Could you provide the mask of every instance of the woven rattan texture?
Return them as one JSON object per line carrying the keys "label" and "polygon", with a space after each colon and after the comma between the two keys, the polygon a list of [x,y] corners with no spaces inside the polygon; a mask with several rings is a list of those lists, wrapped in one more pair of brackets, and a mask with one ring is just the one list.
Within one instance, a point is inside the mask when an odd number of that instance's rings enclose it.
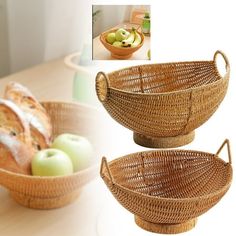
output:
{"label": "woven rattan texture", "polygon": [[[102,72],[98,73],[96,86],[97,90],[97,95],[110,115],[117,121],[134,132],[149,137],[174,137],[184,135],[193,131],[207,121],[217,109],[225,96],[228,86],[230,67],[227,59],[222,52],[216,51],[213,61],[200,61],[143,65],[123,69],[106,74]],[[222,54],[226,61],[226,73],[223,77],[219,74],[216,63],[216,55]]]}
{"label": "woven rattan texture", "polygon": [[196,218],[211,208],[220,200],[230,187],[232,175],[231,159],[228,164],[214,154],[196,151],[178,150],[165,150],[161,151],[150,151],[131,154],[107,163],[105,158],[101,166],[101,176],[116,199],[127,209],[135,215],[147,222],[159,224],[180,224]]}
{"label": "woven rattan texture", "polygon": [[[53,208],[61,207],[73,201],[78,197],[81,187],[96,175],[94,168],[89,168],[64,177],[41,177],[22,175],[0,169],[0,184],[8,189],[15,200],[22,205],[32,208],[48,209]],[[92,129],[93,119],[97,116],[94,112],[85,106],[66,103],[49,102],[43,104],[51,118],[53,129],[53,135],[56,136],[63,133],[75,133],[86,137],[91,138],[93,132],[88,129]]]}

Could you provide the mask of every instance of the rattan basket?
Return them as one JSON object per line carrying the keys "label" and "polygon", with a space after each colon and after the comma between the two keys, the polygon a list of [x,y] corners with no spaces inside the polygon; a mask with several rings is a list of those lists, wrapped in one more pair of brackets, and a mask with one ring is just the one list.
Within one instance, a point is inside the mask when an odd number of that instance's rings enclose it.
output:
{"label": "rattan basket", "polygon": [[[113,118],[124,126],[134,131],[134,141],[142,146],[153,147],[175,147],[187,144],[194,139],[194,130],[200,126],[209,119],[219,106],[226,94],[229,80],[230,70],[230,66],[227,57],[221,52],[217,50],[212,61],[204,61],[182,62],[158,64],[149,64],[127,68],[106,74],[102,72],[98,73],[96,79],[96,89],[98,97],[108,112]],[[225,60],[226,66],[226,73],[223,77],[219,74],[216,63],[217,54],[221,54]]]}
{"label": "rattan basket", "polygon": [[[232,171],[229,141],[226,139],[219,149],[216,154],[197,151],[185,150],[174,150],[152,151],[141,152],[128,155],[117,159],[107,163],[106,158],[102,158],[101,171],[101,176],[113,195],[120,203],[123,206],[135,215],[135,220],[138,225],[146,230],[159,233],[178,233],[190,230],[195,226],[197,217],[209,210],[212,207],[222,198],[229,188],[232,180]],[[229,162],[227,163],[218,156],[225,144],[227,144],[228,150]]]}
{"label": "rattan basket", "polygon": [[[142,41],[137,47],[131,47],[123,48],[125,47],[119,48],[114,46],[110,44],[106,41],[106,36],[110,33],[118,31],[116,30],[118,29],[113,29],[108,31],[107,31],[101,34],[100,36],[100,40],[102,44],[103,44],[105,48],[111,52],[111,56],[117,59],[127,59],[131,57],[134,52],[135,52],[143,46],[144,40],[144,35],[141,33],[137,31],[140,34]],[[131,32],[131,29],[127,29],[127,31]]]}
{"label": "rattan basket", "polygon": [[[18,174],[2,169],[0,169],[0,184],[9,190],[12,197],[15,201],[22,205],[30,208],[43,209],[50,209],[64,206],[74,201],[79,195],[81,188],[95,176],[97,171],[97,164],[94,163],[93,165],[86,169],[78,172],[71,175],[58,177],[41,177]],[[79,104],[56,102],[45,102],[43,104],[51,118],[53,126],[53,135],[56,136],[62,133],[72,133],[81,135],[87,137],[92,142],[96,141],[93,138],[94,131],[92,128],[94,125],[94,120],[97,116],[96,111],[91,108],[84,105]]]}

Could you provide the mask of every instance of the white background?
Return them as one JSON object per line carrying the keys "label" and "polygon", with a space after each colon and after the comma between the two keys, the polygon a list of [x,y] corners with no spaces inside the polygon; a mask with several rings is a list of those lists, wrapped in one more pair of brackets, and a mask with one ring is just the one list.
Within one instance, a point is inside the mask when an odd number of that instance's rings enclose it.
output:
{"label": "white background", "polygon": [[[215,153],[218,148],[225,138],[229,138],[231,142],[232,160],[234,166],[235,160],[236,140],[235,115],[235,102],[236,100],[235,89],[236,84],[235,79],[236,51],[236,43],[235,24],[236,20],[235,5],[233,0],[215,1],[206,0],[190,1],[186,0],[140,1],[119,1],[119,4],[151,4],[151,19],[152,43],[151,47],[152,63],[191,60],[211,60],[215,51],[219,49],[225,52],[230,62],[231,68],[230,84],[226,97],[219,108],[209,121],[196,130],[196,139],[190,144],[181,148],[186,149],[192,149],[206,151]],[[98,236],[121,235],[134,235],[138,236],[153,235],[152,233],[146,232],[136,226],[134,222],[132,214],[127,211],[115,200],[101,180],[97,180],[94,184],[94,190],[96,191],[97,211],[96,230]],[[235,217],[236,203],[235,199],[236,189],[236,185],[233,181],[231,188],[224,198],[217,205],[204,215],[200,216],[196,227],[191,231],[184,233],[184,235],[233,235],[236,233],[235,222]],[[111,138],[107,142],[107,148],[103,153],[110,160],[129,153],[146,149],[133,143],[132,138],[132,132],[124,128],[109,117],[109,115],[105,115],[107,119],[105,130],[111,134]],[[115,68],[120,68],[134,64],[139,64],[143,62],[117,62],[106,61],[97,66],[97,70],[102,70],[108,72]],[[111,4],[111,1],[94,1],[94,3]],[[219,68],[223,73],[223,61],[219,59]],[[222,158],[227,161],[227,157],[226,152],[222,152]],[[103,108],[104,114],[107,113]]]}

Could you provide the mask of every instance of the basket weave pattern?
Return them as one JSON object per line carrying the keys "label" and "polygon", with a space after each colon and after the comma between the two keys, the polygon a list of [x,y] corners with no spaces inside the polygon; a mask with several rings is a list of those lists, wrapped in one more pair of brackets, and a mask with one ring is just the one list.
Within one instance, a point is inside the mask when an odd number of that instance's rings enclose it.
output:
{"label": "basket weave pattern", "polygon": [[[229,188],[232,180],[232,171],[229,144],[227,139],[222,145],[216,154],[195,151],[177,150],[151,151],[136,153],[128,155],[107,163],[104,157],[101,167],[101,176],[116,199],[127,209],[135,215],[136,223],[147,230],[165,233],[177,233],[185,231],[193,227],[196,222],[196,218],[207,211],[216,204],[222,198]],[[225,144],[228,144],[229,163],[225,162],[217,156]],[[170,226],[165,228],[166,224]]]}
{"label": "basket weave pattern", "polygon": [[[31,208],[48,209],[61,207],[68,204],[76,199],[80,192],[81,187],[94,177],[96,173],[93,167],[91,167],[68,176],[52,177],[41,177],[24,175],[18,174],[1,169],[0,170],[0,184],[5,187],[10,191],[12,197],[20,204]],[[45,102],[43,104],[51,118],[53,129],[53,135],[56,136],[63,133],[75,133],[89,138],[92,134],[88,127],[92,128],[91,124],[92,120],[96,117],[94,112],[85,106],[73,104],[56,102]]]}
{"label": "basket weave pattern", "polygon": [[[217,109],[225,96],[227,91],[230,71],[229,63],[225,55],[221,52],[217,50],[212,61],[199,61],[156,64],[136,66],[112,72],[108,74],[99,71],[96,80],[96,87],[98,98],[112,117],[117,121],[134,132],[134,138],[136,142],[144,146],[153,147],[173,147],[182,145],[192,141],[194,136],[193,131],[207,121]],[[224,57],[226,64],[226,73],[222,78],[217,69],[216,58],[219,53]],[[180,140],[176,140],[179,136]]]}

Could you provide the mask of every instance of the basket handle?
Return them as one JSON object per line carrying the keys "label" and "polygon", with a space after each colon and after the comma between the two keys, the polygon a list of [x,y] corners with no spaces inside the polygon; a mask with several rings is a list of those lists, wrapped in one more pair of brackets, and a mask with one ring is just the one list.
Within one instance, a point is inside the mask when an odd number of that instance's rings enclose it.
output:
{"label": "basket handle", "polygon": [[226,75],[227,74],[230,72],[230,66],[229,61],[227,57],[222,51],[218,50],[217,50],[214,55],[214,58],[213,59],[216,65],[218,65],[216,63],[216,59],[218,55],[221,55],[223,58],[225,62]]}
{"label": "basket handle", "polygon": [[98,72],[96,78],[96,91],[98,98],[101,102],[105,102],[108,96],[109,82],[107,75],[103,72]]}
{"label": "basket handle", "polygon": [[231,154],[230,147],[230,143],[228,139],[225,139],[225,140],[220,147],[216,153],[217,157],[219,155],[222,149],[223,149],[226,144],[227,146],[228,156],[229,160],[229,164],[232,164]]}
{"label": "basket handle", "polygon": [[104,168],[106,168],[108,175],[109,179],[113,185],[114,183],[114,181],[110,171],[110,169],[108,165],[108,163],[106,157],[103,157],[101,163],[100,171],[100,175],[103,179],[105,177],[104,172]]}

